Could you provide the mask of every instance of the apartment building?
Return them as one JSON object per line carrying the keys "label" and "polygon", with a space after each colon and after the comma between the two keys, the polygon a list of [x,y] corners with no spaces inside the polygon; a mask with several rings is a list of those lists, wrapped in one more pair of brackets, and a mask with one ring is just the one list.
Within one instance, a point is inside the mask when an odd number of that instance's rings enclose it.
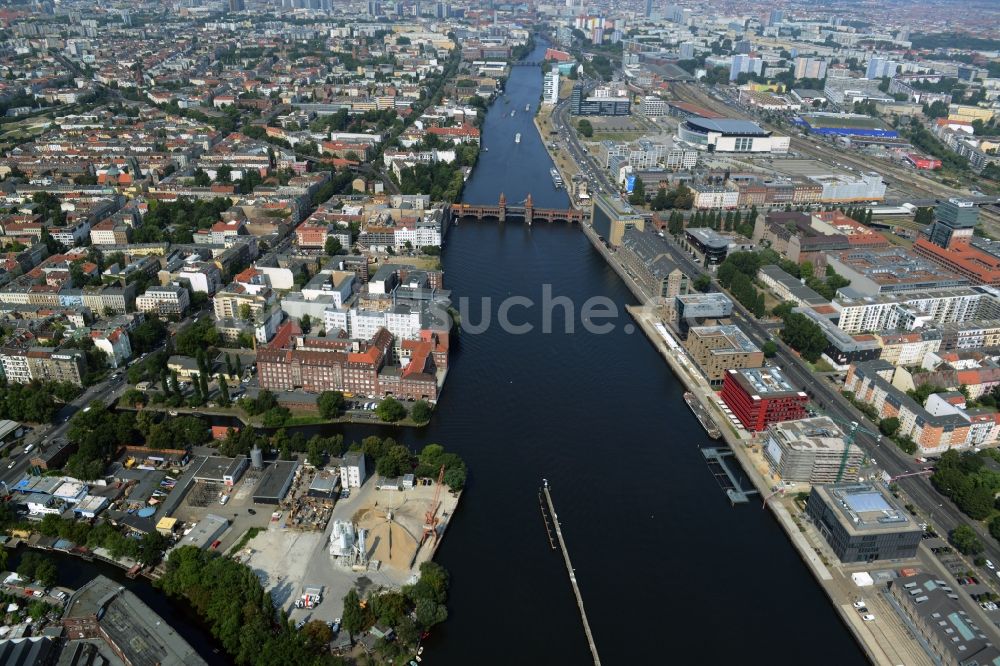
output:
{"label": "apartment building", "polygon": [[951,449],[962,449],[970,447],[970,421],[962,413],[933,414],[892,383],[895,367],[887,361],[880,359],[854,364],[849,368],[844,384],[844,389],[855,393],[855,399],[874,407],[878,419],[896,417],[900,423],[898,434],[910,437],[917,444],[920,455],[936,455]]}
{"label": "apartment building", "polygon": [[1000,319],[1000,301],[995,290],[979,287],[960,287],[951,289],[929,290],[918,293],[840,296],[831,303],[839,313],[838,326],[847,333],[873,332],[896,330],[909,330],[933,324],[963,323],[984,320]]}
{"label": "apartment building", "polygon": [[758,368],[762,366],[764,361],[763,352],[735,325],[718,325],[714,326],[698,326],[690,328],[684,344],[706,378],[715,386],[721,385],[725,375],[729,369]]}
{"label": "apartment building", "polygon": [[187,289],[182,287],[168,286],[156,286],[148,288],[146,292],[136,299],[136,307],[140,312],[149,313],[154,313],[167,316],[172,315],[182,315],[190,305],[190,297]]}
{"label": "apartment building", "polygon": [[109,331],[95,331],[90,334],[96,348],[104,352],[108,358],[109,365],[114,368],[118,368],[128,361],[132,355],[132,350],[128,333],[121,326]]}

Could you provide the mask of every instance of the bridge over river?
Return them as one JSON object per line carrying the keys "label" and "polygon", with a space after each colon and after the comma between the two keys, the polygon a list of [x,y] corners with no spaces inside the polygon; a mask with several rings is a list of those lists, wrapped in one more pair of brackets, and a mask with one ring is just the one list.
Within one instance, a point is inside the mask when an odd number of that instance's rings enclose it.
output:
{"label": "bridge over river", "polygon": [[524,201],[519,204],[511,205],[507,203],[505,195],[501,193],[497,205],[481,205],[461,203],[453,204],[450,209],[452,217],[471,217],[482,220],[494,219],[500,222],[505,222],[512,217],[522,219],[529,225],[536,221],[559,222],[582,222],[590,216],[584,211],[571,208],[566,209],[538,208],[534,206],[530,192]]}

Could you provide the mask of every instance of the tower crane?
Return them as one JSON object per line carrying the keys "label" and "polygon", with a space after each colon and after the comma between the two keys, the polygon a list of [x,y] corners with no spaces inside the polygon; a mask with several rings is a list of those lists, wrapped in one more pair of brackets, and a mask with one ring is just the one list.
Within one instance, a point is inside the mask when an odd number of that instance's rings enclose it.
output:
{"label": "tower crane", "polygon": [[845,445],[844,450],[838,470],[836,481],[837,483],[841,482],[843,475],[845,471],[851,447],[855,443],[856,435],[859,431],[875,438],[876,443],[880,442],[882,438],[882,434],[867,429],[863,427],[856,421],[846,421],[828,414],[824,414],[827,418],[846,426],[844,436]]}
{"label": "tower crane", "polygon": [[430,506],[425,515],[425,522],[423,528],[423,533],[421,539],[421,545],[426,541],[429,536],[433,535],[436,540],[437,534],[437,527],[438,523],[437,512],[440,505],[440,494],[443,483],[443,479],[446,467],[442,465],[439,471],[434,496]]}

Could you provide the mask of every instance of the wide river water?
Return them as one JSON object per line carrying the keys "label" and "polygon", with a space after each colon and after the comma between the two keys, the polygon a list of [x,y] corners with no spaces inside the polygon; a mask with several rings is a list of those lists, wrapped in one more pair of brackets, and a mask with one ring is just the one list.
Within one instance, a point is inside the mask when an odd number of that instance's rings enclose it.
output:
{"label": "wide river water", "polygon": [[[446,287],[473,303],[466,321],[481,323],[484,297],[494,318],[505,299],[520,295],[535,304],[510,310],[513,323],[532,323],[534,331],[517,335],[494,323],[477,335],[465,330],[453,347],[448,378],[433,420],[421,430],[341,425],[322,430],[344,433],[348,442],[373,434],[392,436],[415,449],[435,441],[462,455],[471,470],[466,492],[439,549],[437,560],[451,572],[450,619],[430,636],[424,662],[439,665],[500,664],[587,664],[591,659],[562,557],[550,547],[539,509],[538,488],[547,477],[604,665],[717,663],[849,666],[867,661],[771,514],[755,502],[734,509],[712,476],[698,448],[711,443],[682,400],[683,389],[652,345],[632,327],[624,306],[636,300],[575,226],[463,221],[449,231],[443,260]],[[513,205],[531,193],[537,207],[566,207],[566,193],[552,186],[548,156],[532,122],[543,84],[539,67],[515,67],[505,93],[491,108],[484,125],[484,151],[463,195],[467,203],[495,203],[502,191]],[[157,610],[212,663],[224,663],[211,649],[213,641],[183,609],[140,581],[125,581],[119,573],[69,557],[60,559],[62,584],[78,585],[98,571],[109,571]],[[583,303],[596,297],[620,310],[609,333],[587,332]],[[567,308],[555,307],[549,332],[544,331],[543,293],[570,301],[573,332],[566,332]],[[545,49],[541,44],[528,60],[540,61]]]}

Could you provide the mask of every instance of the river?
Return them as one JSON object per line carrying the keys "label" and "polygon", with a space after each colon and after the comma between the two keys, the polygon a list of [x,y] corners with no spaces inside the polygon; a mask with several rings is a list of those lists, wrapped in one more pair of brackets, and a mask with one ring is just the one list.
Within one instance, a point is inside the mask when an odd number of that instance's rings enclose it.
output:
{"label": "river", "polygon": [[[544,333],[541,306],[514,308],[511,318],[536,325],[532,333],[514,335],[493,324],[480,334],[464,332],[453,348],[449,375],[433,420],[422,429],[329,425],[324,432],[343,432],[349,443],[370,434],[390,435],[415,448],[436,441],[463,456],[471,470],[466,492],[436,558],[452,575],[448,621],[429,638],[425,662],[436,666],[520,662],[530,664],[587,664],[590,656],[562,557],[549,547],[536,495],[543,476],[548,479],[603,663],[774,663],[847,666],[867,661],[773,517],[754,503],[733,509],[697,449],[710,442],[682,400],[683,389],[652,345],[632,327],[624,309],[606,334],[587,333],[581,312],[575,314],[575,333],[565,333],[565,310],[556,307],[552,333]],[[567,296],[577,310],[589,299],[600,296],[620,309],[636,301],[575,226],[462,221],[450,230],[443,259],[446,285],[456,298],[467,297],[477,303],[467,320],[478,324],[480,298],[493,298],[493,311],[509,296],[524,296],[538,303],[547,284],[554,296]],[[484,123],[484,151],[463,195],[468,203],[494,203],[502,191],[512,205],[531,193],[537,206],[566,207],[566,193],[551,186],[549,159],[524,105],[536,110],[542,88],[539,67],[515,67],[505,90],[511,102],[495,102]],[[541,43],[528,60],[541,60],[545,47]]]}
{"label": "river", "polygon": [[[427,661],[437,665],[481,663],[586,664],[591,658],[561,555],[549,547],[536,493],[543,477],[548,478],[603,664],[716,662],[850,665],[867,661],[773,517],[756,503],[733,508],[710,473],[697,447],[710,442],[682,400],[683,389],[650,342],[632,328],[624,310],[609,334],[584,333],[578,312],[575,333],[564,333],[562,310],[557,309],[552,333],[508,334],[495,324],[480,334],[461,333],[436,415],[423,430],[375,429],[415,447],[437,441],[464,457],[471,471],[467,491],[439,550],[438,561],[451,572],[450,619],[429,639]],[[492,298],[495,304],[514,294],[541,301],[543,284],[579,306],[596,295],[621,307],[636,301],[575,226],[464,221],[450,230],[443,259],[446,285],[455,297]],[[463,194],[468,203],[493,203],[502,191],[513,205],[531,192],[537,206],[565,207],[567,195],[551,186],[549,158],[530,118],[539,103],[542,75],[537,67],[516,67],[506,87],[510,102],[496,101],[485,120],[481,159]],[[515,308],[511,318],[542,326],[541,307]],[[373,432],[369,427],[340,428],[350,442]],[[540,44],[528,60],[541,60],[545,46]],[[468,319],[479,322],[478,305]]]}
{"label": "river", "polygon": [[[58,569],[58,585],[76,590],[98,575],[103,575],[117,582],[134,593],[173,628],[210,664],[227,665],[233,662],[220,647],[208,628],[199,622],[193,610],[184,600],[169,598],[158,590],[146,578],[129,579],[121,568],[99,561],[88,561],[78,557],[57,551],[35,551],[56,562]],[[32,549],[22,545],[10,553],[7,568],[12,571],[16,570],[23,555]]]}

